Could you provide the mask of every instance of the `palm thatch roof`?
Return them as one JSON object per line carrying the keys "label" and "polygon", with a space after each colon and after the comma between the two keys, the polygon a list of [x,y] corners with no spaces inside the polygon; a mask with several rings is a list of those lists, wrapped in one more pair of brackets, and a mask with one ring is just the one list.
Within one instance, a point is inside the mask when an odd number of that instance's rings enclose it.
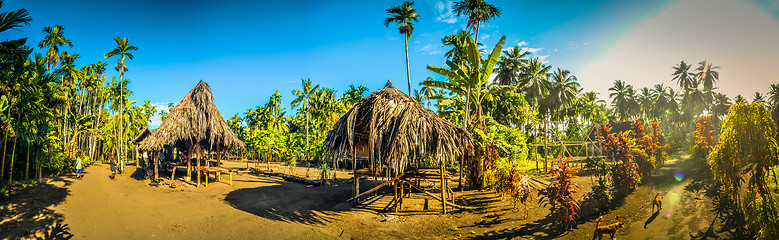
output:
{"label": "palm thatch roof", "polygon": [[384,88],[373,93],[359,102],[338,120],[328,135],[325,143],[333,157],[340,158],[351,156],[352,146],[355,146],[355,152],[367,153],[372,164],[377,163],[386,164],[397,172],[404,172],[415,157],[422,156],[431,156],[440,163],[451,162],[457,157],[466,154],[473,155],[474,146],[471,137],[466,131],[443,119],[433,112],[425,108],[417,101],[394,87],[389,80]]}
{"label": "palm thatch roof", "polygon": [[137,144],[148,137],[152,134],[152,131],[147,127],[136,136],[137,137],[130,142],[135,143]]}
{"label": "palm thatch roof", "polygon": [[236,137],[229,127],[224,118],[215,106],[213,96],[209,85],[201,80],[190,92],[186,94],[182,100],[178,102],[158,128],[154,130],[151,136],[140,142],[139,149],[146,151],[158,151],[167,146],[180,146],[187,142],[191,142],[205,149],[215,149],[217,146],[231,150],[244,148],[244,143]]}

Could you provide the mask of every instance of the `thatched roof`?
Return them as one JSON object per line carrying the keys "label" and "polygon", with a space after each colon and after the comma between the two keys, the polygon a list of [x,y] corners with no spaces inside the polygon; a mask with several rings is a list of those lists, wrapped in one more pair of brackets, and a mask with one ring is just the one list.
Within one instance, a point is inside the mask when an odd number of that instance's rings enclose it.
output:
{"label": "thatched roof", "polygon": [[148,137],[152,134],[152,131],[147,127],[137,135],[137,137],[130,142],[135,143],[137,143],[136,144],[142,141]]}
{"label": "thatched roof", "polygon": [[240,149],[244,148],[244,143],[236,137],[229,127],[224,118],[215,106],[210,86],[201,80],[190,92],[186,94],[182,100],[171,110],[167,117],[161,124],[151,135],[140,143],[140,150],[158,151],[162,149],[166,146],[172,146],[181,145],[188,141],[198,144],[205,149],[214,149],[218,146],[229,149]]}
{"label": "thatched roof", "polygon": [[351,157],[352,141],[358,152],[366,152],[372,162],[377,163],[381,162],[398,172],[403,172],[412,160],[418,156],[433,156],[436,161],[443,162],[450,162],[460,155],[473,153],[474,145],[469,134],[464,130],[441,118],[431,111],[425,108],[414,99],[394,87],[389,81],[384,88],[373,93],[359,102],[350,110],[338,120],[328,135],[325,144],[329,149],[331,154],[336,158]]}

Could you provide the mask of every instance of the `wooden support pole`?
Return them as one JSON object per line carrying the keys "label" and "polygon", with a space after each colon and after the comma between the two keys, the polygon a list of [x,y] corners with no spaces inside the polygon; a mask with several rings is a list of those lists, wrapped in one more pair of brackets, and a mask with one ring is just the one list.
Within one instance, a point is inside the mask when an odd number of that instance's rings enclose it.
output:
{"label": "wooden support pole", "polygon": [[399,181],[397,182],[396,183],[400,185],[399,198],[398,206],[399,206],[401,212],[402,210],[402,206],[404,195],[404,183],[403,183]]}
{"label": "wooden support pole", "polygon": [[357,166],[356,161],[357,163],[356,154],[356,150],[354,146],[354,142],[352,142],[351,145],[353,171],[353,201],[354,205],[358,204],[359,202],[359,195],[360,197],[359,188],[359,178],[357,174]]}
{"label": "wooden support pole", "polygon": [[398,191],[397,182],[395,181],[392,182],[394,193],[393,201],[395,202],[394,206],[395,205],[394,209],[395,213],[398,213],[398,202],[399,204]]}
{"label": "wooden support pole", "polygon": [[201,183],[201,168],[200,164],[202,157],[202,151],[199,151],[198,154],[198,158],[196,163],[197,169],[197,186],[199,187]]}
{"label": "wooden support pole", "polygon": [[205,174],[204,173],[205,177],[205,187],[209,186],[208,185],[209,172],[205,170],[203,170]]}
{"label": "wooden support pole", "polygon": [[[439,201],[445,201],[434,194],[423,190],[424,189],[408,181],[404,180],[399,180],[402,181],[408,184],[413,188]],[[446,204],[455,208],[462,209],[478,209],[475,207],[461,206],[447,201]]]}
{"label": "wooden support pole", "polygon": [[[400,174],[393,179],[384,183],[381,184],[361,194],[357,196],[356,197],[357,199],[358,198],[376,191],[382,187],[388,185],[394,181],[395,181],[403,177],[406,174]],[[355,197],[353,197],[354,198],[347,199],[347,202],[355,199]]]}
{"label": "wooden support pole", "polygon": [[158,168],[159,164],[159,158],[158,156],[159,152],[155,153],[153,161],[154,163],[154,178],[155,180],[159,178],[158,172],[159,172]]}
{"label": "wooden support pole", "polygon": [[442,165],[440,166],[441,172],[441,192],[442,212],[445,216],[446,214],[446,188],[446,180],[444,175],[445,171],[444,163],[443,162],[439,163]]}

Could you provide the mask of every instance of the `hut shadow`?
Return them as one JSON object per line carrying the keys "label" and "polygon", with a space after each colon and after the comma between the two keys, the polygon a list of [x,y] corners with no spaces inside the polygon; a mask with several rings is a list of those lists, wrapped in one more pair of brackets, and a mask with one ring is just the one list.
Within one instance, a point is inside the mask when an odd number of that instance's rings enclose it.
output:
{"label": "hut shadow", "polygon": [[518,227],[507,229],[496,230],[490,231],[478,236],[474,237],[476,239],[526,239],[530,238],[535,239],[555,239],[564,237],[568,232],[561,227],[560,224],[556,223],[552,214],[545,216],[545,218],[537,220],[531,223],[526,223]]}
{"label": "hut shadow", "polygon": [[[51,184],[39,183],[37,185],[19,190],[13,195],[7,198],[0,199],[0,214],[5,220],[0,223],[0,227],[2,238],[6,239],[18,239],[35,238],[35,235],[44,235],[36,239],[70,239],[72,235],[67,224],[62,224],[64,217],[63,215],[55,212],[51,207],[61,204],[69,194],[69,189],[62,187],[58,187]],[[64,181],[66,187],[70,182],[58,178],[57,181]]]}
{"label": "hut shadow", "polygon": [[229,204],[235,208],[267,219],[286,222],[294,222],[308,224],[322,224],[333,221],[343,211],[349,210],[350,206],[345,201],[351,193],[351,188],[342,186],[338,187],[330,186],[310,187],[297,183],[281,182],[276,185],[251,188],[238,189],[227,194],[224,199]]}

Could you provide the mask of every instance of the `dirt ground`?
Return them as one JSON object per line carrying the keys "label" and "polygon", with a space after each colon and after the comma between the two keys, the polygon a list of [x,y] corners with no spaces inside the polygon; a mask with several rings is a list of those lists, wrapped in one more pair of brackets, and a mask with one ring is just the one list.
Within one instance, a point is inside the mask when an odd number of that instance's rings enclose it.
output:
{"label": "dirt ground", "polygon": [[[582,212],[575,228],[569,231],[562,230],[549,216],[549,211],[534,200],[529,206],[527,219],[492,191],[475,191],[456,192],[457,204],[477,207],[475,210],[453,210],[442,216],[440,203],[421,193],[413,193],[404,201],[402,210],[398,213],[387,207],[392,199],[389,187],[366,197],[361,205],[355,207],[344,201],[351,196],[351,184],[346,182],[350,175],[341,171],[337,172],[338,181],[329,186],[310,186],[246,172],[233,174],[233,186],[227,184],[227,176],[223,176],[222,181],[199,187],[179,181],[186,172],[180,167],[175,182],[166,178],[163,184],[151,186],[148,180],[137,180],[134,167],[129,166],[126,173],[111,181],[107,164],[87,167],[85,176],[81,181],[68,176],[53,179],[22,190],[8,198],[0,200],[0,239],[33,238],[50,239],[209,239],[521,239],[591,239],[598,214]],[[621,239],[707,239],[741,238],[739,225],[733,222],[728,203],[723,200],[699,162],[682,155],[677,155],[629,196],[615,199],[612,210],[603,213],[604,224],[614,223],[617,215],[624,217],[625,227],[614,237]],[[658,191],[665,196],[663,209],[655,214],[651,214],[651,201]],[[585,194],[590,191],[592,181],[587,172],[581,171],[577,180]],[[297,167],[294,175],[317,179],[318,170]],[[243,170],[247,163],[227,162],[224,167]],[[374,180],[361,180],[361,192],[374,187]],[[291,168],[272,164],[269,169],[293,174]],[[265,170],[268,166],[263,164],[249,166]],[[678,181],[674,172],[684,174]],[[429,198],[427,211],[424,200]]]}

